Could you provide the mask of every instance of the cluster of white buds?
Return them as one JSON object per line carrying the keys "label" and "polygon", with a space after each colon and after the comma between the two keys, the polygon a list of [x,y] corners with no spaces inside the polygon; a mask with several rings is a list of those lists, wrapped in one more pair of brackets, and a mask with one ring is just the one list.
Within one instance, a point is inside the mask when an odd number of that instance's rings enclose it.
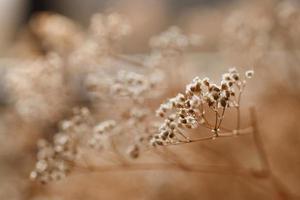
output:
{"label": "cluster of white buds", "polygon": [[199,35],[197,38],[197,35],[187,36],[182,33],[181,29],[175,26],[173,26],[169,28],[169,29],[155,37],[151,38],[150,42],[150,46],[154,49],[163,50],[169,50],[182,52],[183,51],[189,46],[194,45],[199,45],[201,41],[201,39]]}
{"label": "cluster of white buds", "polygon": [[245,74],[246,78],[251,79],[253,77],[254,73],[254,71],[253,70],[249,70],[245,72]]}
{"label": "cluster of white buds", "polygon": [[129,24],[125,18],[119,14],[115,13],[112,13],[105,16],[101,14],[96,14],[92,16],[90,27],[91,32],[94,37],[99,39],[102,40],[104,39],[108,41],[118,41],[130,33],[131,29],[130,25]]}
{"label": "cluster of white buds", "polygon": [[108,120],[100,123],[93,128],[93,133],[91,138],[89,139],[88,144],[91,148],[98,150],[105,148],[106,143],[110,136],[111,137],[113,135],[113,131],[116,126],[116,122],[113,120]]}
{"label": "cluster of white buds", "polygon": [[58,180],[66,176],[66,175],[72,168],[78,156],[78,148],[81,144],[82,140],[86,133],[91,131],[90,125],[92,120],[90,114],[89,110],[86,108],[75,108],[74,111],[74,116],[68,120],[62,121],[60,127],[60,131],[57,133],[55,135],[52,143],[42,140],[38,142],[38,147],[37,162],[34,170],[30,173],[30,178],[34,180],[38,180],[44,183],[54,180]]}
{"label": "cluster of white buds", "polygon": [[153,89],[158,86],[161,81],[161,74],[160,70],[154,70],[154,71],[146,75],[130,71],[120,71],[117,76],[113,81],[111,91],[114,97],[126,97],[127,102],[134,105],[131,107],[122,114],[122,120],[118,123],[118,128],[129,133],[128,137],[134,140],[131,142],[127,149],[128,156],[134,159],[139,157],[141,149],[148,146],[149,136],[153,134],[153,128],[152,130],[153,123],[150,109],[144,107],[144,103],[146,99],[155,97],[161,93],[161,88]]}
{"label": "cluster of white buds", "polygon": [[[159,109],[156,111],[157,115],[166,119],[159,129],[159,133],[153,136],[151,143],[153,145],[162,145],[168,143],[178,142],[180,136],[185,138],[183,139],[188,139],[183,133],[183,128],[192,129],[196,128],[202,125],[209,125],[205,117],[206,109],[217,112],[220,107],[225,111],[226,108],[234,107],[238,106],[238,96],[242,93],[246,83],[245,77],[250,78],[253,76],[254,72],[251,70],[247,71],[242,78],[235,68],[231,68],[228,73],[223,74],[221,84],[219,85],[213,83],[207,78],[201,79],[198,77],[194,78],[191,83],[186,86],[186,90],[184,94],[180,93],[175,97],[170,99],[165,103],[160,105]],[[212,131],[217,131],[220,125],[217,127],[212,127]],[[167,114],[169,110],[172,114]]]}
{"label": "cluster of white buds", "polygon": [[180,141],[179,135],[185,139],[187,138],[183,135],[181,128],[183,128],[181,124],[180,122],[179,124],[175,114],[173,114],[169,116],[168,117],[164,122],[159,128],[159,133],[154,135],[151,139],[149,143],[153,146],[160,145],[164,145],[169,143],[173,143],[179,141]]}
{"label": "cluster of white buds", "polygon": [[64,131],[64,128],[69,128],[65,130],[67,130],[71,128],[73,128],[74,131],[74,127],[78,129],[75,129],[76,132],[80,132],[80,129],[77,128],[86,124],[90,125],[93,124],[93,119],[92,117],[89,109],[85,107],[83,107],[79,108],[77,107],[73,109],[73,115],[71,119],[63,122],[61,126]]}
{"label": "cluster of white buds", "polygon": [[159,81],[160,80],[150,79],[152,78],[142,74],[141,74],[130,71],[120,71],[117,75],[112,86],[111,87],[111,93],[118,96],[129,97],[133,99],[139,99],[145,96],[147,92],[151,90]]}
{"label": "cluster of white buds", "polygon": [[152,113],[153,113],[151,109],[141,107],[141,105],[139,106],[134,108],[130,110],[129,115],[129,117],[126,123],[131,135],[133,136],[133,143],[129,146],[127,150],[127,154],[133,159],[135,159],[139,157],[141,151],[149,146],[149,141],[151,138],[151,136],[157,129],[155,122],[156,122],[153,118]]}
{"label": "cluster of white buds", "polygon": [[38,180],[42,182],[42,183],[46,183],[53,180],[58,180],[64,178],[66,175],[70,170],[72,166],[66,161],[70,159],[72,160],[75,152],[64,150],[60,147],[68,146],[64,144],[61,143],[68,143],[69,138],[66,137],[59,142],[57,141],[56,145],[54,146],[50,144],[44,140],[40,140],[38,143],[39,153],[38,151],[37,159],[38,159],[35,166],[35,169],[31,172],[30,177],[33,180]]}

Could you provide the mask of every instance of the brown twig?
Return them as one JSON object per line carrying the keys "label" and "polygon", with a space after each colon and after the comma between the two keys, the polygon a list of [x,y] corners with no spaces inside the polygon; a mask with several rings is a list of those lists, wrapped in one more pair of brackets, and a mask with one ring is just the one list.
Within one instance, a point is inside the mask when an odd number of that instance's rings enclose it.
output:
{"label": "brown twig", "polygon": [[197,142],[203,141],[212,140],[220,138],[231,137],[242,135],[247,135],[252,133],[252,127],[250,127],[245,129],[239,130],[239,134],[238,135],[234,132],[219,133],[217,137],[215,135],[204,137],[192,139],[186,141],[182,141],[174,143],[172,143],[164,145],[165,146],[172,145],[176,145],[192,143]]}

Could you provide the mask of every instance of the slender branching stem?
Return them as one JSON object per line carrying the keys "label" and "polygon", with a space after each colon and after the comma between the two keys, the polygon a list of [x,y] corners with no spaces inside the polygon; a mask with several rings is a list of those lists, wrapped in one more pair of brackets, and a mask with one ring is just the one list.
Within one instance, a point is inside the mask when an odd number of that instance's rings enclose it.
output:
{"label": "slender branching stem", "polygon": [[[236,136],[238,135],[234,132],[227,132],[225,133],[219,133],[217,138],[215,135],[204,137],[203,137],[192,139],[185,141],[181,141],[174,143],[172,143],[164,145],[164,146],[173,145],[178,145],[191,143],[203,141],[212,140],[219,138],[224,138]],[[247,135],[252,133],[252,127],[250,127],[245,129],[239,130],[239,135]]]}

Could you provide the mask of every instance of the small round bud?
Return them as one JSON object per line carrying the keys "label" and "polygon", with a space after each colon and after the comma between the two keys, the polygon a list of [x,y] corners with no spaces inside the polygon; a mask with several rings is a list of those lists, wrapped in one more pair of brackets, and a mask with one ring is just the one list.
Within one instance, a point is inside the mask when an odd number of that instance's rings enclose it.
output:
{"label": "small round bud", "polygon": [[173,122],[170,124],[170,127],[173,131],[176,127],[176,124],[177,123]]}
{"label": "small round bud", "polygon": [[208,88],[210,84],[209,83],[209,79],[207,77],[203,79],[204,86],[205,84]]}
{"label": "small round bud", "polygon": [[35,171],[32,171],[30,174],[30,179],[33,180],[37,179],[38,175],[39,174]]}
{"label": "small round bud", "polygon": [[220,96],[218,92],[214,92],[213,91],[212,96],[214,100],[218,100]]}
{"label": "small round bud", "polygon": [[158,116],[163,118],[165,115],[165,114],[162,110],[158,110],[157,113]]}
{"label": "small round bud", "polygon": [[180,122],[184,124],[188,123],[186,122],[188,121],[184,118],[180,118]]}
{"label": "small round bud", "polygon": [[223,90],[227,90],[228,89],[228,85],[226,83],[222,83],[221,86],[222,91]]}
{"label": "small round bud", "polygon": [[245,76],[250,79],[251,78],[253,77],[254,73],[254,71],[253,70],[249,70],[245,72]]}
{"label": "small round bud", "polygon": [[174,138],[175,136],[174,132],[171,132],[169,135],[170,138]]}
{"label": "small round bud", "polygon": [[226,107],[227,103],[226,98],[223,97],[220,101],[220,103],[222,107]]}
{"label": "small round bud", "polygon": [[233,74],[232,76],[234,80],[238,81],[239,79],[239,75],[237,74]]}

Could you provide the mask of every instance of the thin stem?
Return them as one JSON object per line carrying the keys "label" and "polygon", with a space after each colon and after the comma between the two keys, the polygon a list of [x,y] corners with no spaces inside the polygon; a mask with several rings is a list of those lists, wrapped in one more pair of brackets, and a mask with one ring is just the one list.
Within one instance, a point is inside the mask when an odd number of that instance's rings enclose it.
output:
{"label": "thin stem", "polygon": [[[203,127],[211,130],[213,129],[213,125],[210,124],[205,116],[206,115],[202,115],[202,117],[204,120],[205,124],[203,125],[204,124],[200,124],[202,128]],[[226,131],[233,131],[231,129],[221,126],[217,127],[221,130]]]}
{"label": "thin stem", "polygon": [[[207,119],[203,110],[203,103],[201,103],[200,108],[200,112],[201,112],[200,116],[197,117],[204,119],[202,120],[204,120],[204,124],[201,124],[201,126],[211,130],[213,129],[213,125],[209,123],[209,121]],[[229,129],[221,126],[220,124],[218,128],[225,131],[233,131]],[[214,109],[213,111],[215,111]]]}
{"label": "thin stem", "polygon": [[[164,146],[173,145],[177,145],[191,143],[203,141],[212,140],[219,138],[230,137],[237,136],[237,134],[233,132],[229,132],[225,133],[218,133],[218,137],[214,136],[216,135],[204,137],[199,138],[191,139],[187,141],[182,141],[174,143],[172,143],[164,145]],[[247,128],[242,130],[239,130],[239,135],[244,135],[251,134],[252,132],[252,127]]]}
{"label": "thin stem", "polygon": [[185,141],[190,141],[190,138],[185,135],[179,128],[176,128],[176,129],[179,134],[180,135],[185,139],[187,140]]}
{"label": "thin stem", "polygon": [[112,57],[123,62],[125,62],[134,66],[141,67],[145,67],[144,63],[130,58],[116,54],[111,54]]}
{"label": "thin stem", "polygon": [[241,88],[239,86],[240,91],[238,97],[237,104],[238,104],[236,108],[237,112],[237,120],[236,118],[237,123],[236,130],[238,131],[240,129],[241,123],[241,114],[240,110],[241,98],[243,92],[243,88],[245,87]]}
{"label": "thin stem", "polygon": [[280,199],[289,199],[291,198],[291,194],[289,190],[274,173],[271,167],[265,147],[261,137],[261,135],[258,129],[257,122],[256,112],[254,108],[250,108],[251,115],[251,119],[253,127],[253,135],[254,143],[258,152],[259,157],[264,169],[263,168],[262,173],[268,178],[269,178],[272,183],[272,184],[278,195],[279,200]]}
{"label": "thin stem", "polygon": [[219,124],[217,128],[218,129],[219,129],[224,118],[224,114],[225,114],[226,107],[223,107],[220,121],[219,120]]}
{"label": "thin stem", "polygon": [[218,111],[216,109],[215,112],[215,123],[213,131],[214,129],[214,137],[217,137],[219,135],[218,132],[218,126],[217,128],[218,124],[218,117],[219,119],[218,115]]}

